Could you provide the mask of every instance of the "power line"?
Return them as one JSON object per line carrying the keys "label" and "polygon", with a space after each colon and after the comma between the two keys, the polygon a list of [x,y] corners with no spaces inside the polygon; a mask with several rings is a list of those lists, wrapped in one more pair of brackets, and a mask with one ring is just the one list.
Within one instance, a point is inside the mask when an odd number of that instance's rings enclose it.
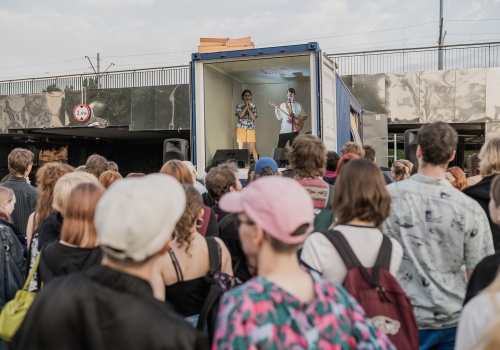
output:
{"label": "power line", "polygon": [[444,20],[446,23],[446,21],[451,22],[458,22],[477,21],[500,21],[500,19],[476,19],[478,20],[469,19],[459,20],[461,19],[457,19],[453,20]]}
{"label": "power line", "polygon": [[381,32],[389,31],[398,30],[415,27],[431,24],[435,24],[439,21],[431,21],[433,22],[428,22],[414,25],[395,28],[384,29],[367,31],[363,32],[350,33],[346,34],[340,34],[328,36],[319,37],[303,39],[292,40],[288,41],[284,41],[268,43],[264,43],[261,45],[267,45],[285,43],[298,42],[296,41],[302,42],[314,40],[331,38],[351,36]]}
{"label": "power line", "polygon": [[80,58],[78,59],[73,59],[62,61],[46,63],[35,64],[31,65],[20,66],[4,68],[0,68],[0,70],[16,69],[21,68],[25,68],[30,67],[47,65],[63,63],[78,61],[84,58]]}

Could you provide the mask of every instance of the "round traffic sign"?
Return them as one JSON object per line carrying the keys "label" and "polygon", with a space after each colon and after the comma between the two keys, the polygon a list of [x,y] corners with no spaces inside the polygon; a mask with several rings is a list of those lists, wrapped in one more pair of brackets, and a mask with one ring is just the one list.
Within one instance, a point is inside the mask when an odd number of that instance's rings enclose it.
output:
{"label": "round traffic sign", "polygon": [[73,111],[73,116],[77,122],[84,122],[90,118],[91,112],[90,108],[87,105],[83,104],[79,104],[77,105],[76,105]]}

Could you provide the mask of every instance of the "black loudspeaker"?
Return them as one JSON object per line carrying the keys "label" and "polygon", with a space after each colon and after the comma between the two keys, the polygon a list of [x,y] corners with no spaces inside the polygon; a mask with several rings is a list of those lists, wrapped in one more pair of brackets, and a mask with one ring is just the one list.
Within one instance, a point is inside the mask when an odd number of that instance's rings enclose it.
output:
{"label": "black loudspeaker", "polygon": [[213,158],[212,162],[218,160],[233,160],[237,162],[239,168],[248,168],[250,165],[250,153],[248,149],[220,149],[216,151],[216,152]]}
{"label": "black loudspeaker", "polygon": [[416,155],[417,145],[417,137],[419,129],[409,129],[404,132],[404,149],[405,159],[406,159],[413,163],[414,167],[414,171],[415,170],[417,169],[418,163]]}
{"label": "black loudspeaker", "polygon": [[284,168],[288,166],[289,164],[288,157],[287,159],[286,152],[286,148],[274,148],[273,154],[273,158],[276,162],[279,168]]}
{"label": "black loudspeaker", "polygon": [[163,164],[170,160],[175,159],[183,161],[189,159],[189,146],[187,140],[183,139],[171,138],[173,139],[168,139],[164,140],[163,151]]}

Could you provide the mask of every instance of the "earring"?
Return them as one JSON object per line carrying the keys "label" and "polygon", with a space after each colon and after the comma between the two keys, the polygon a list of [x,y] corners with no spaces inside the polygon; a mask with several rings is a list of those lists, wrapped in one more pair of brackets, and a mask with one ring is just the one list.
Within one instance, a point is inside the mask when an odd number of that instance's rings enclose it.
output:
{"label": "earring", "polygon": [[204,222],[203,218],[201,218],[197,220],[196,226],[197,228],[201,228],[203,226]]}

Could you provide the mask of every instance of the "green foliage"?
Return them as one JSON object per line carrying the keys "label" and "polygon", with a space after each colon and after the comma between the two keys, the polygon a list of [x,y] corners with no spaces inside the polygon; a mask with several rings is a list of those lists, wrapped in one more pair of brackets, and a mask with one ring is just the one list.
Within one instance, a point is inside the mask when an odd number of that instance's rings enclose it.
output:
{"label": "green foliage", "polygon": [[97,76],[96,78],[91,77],[89,78],[85,78],[83,82],[83,87],[87,89],[88,90],[97,90],[98,88],[98,80]]}
{"label": "green foliage", "polygon": [[62,91],[61,89],[56,86],[56,84],[52,84],[48,86],[47,87],[47,88],[42,90],[42,92],[47,92]]}

